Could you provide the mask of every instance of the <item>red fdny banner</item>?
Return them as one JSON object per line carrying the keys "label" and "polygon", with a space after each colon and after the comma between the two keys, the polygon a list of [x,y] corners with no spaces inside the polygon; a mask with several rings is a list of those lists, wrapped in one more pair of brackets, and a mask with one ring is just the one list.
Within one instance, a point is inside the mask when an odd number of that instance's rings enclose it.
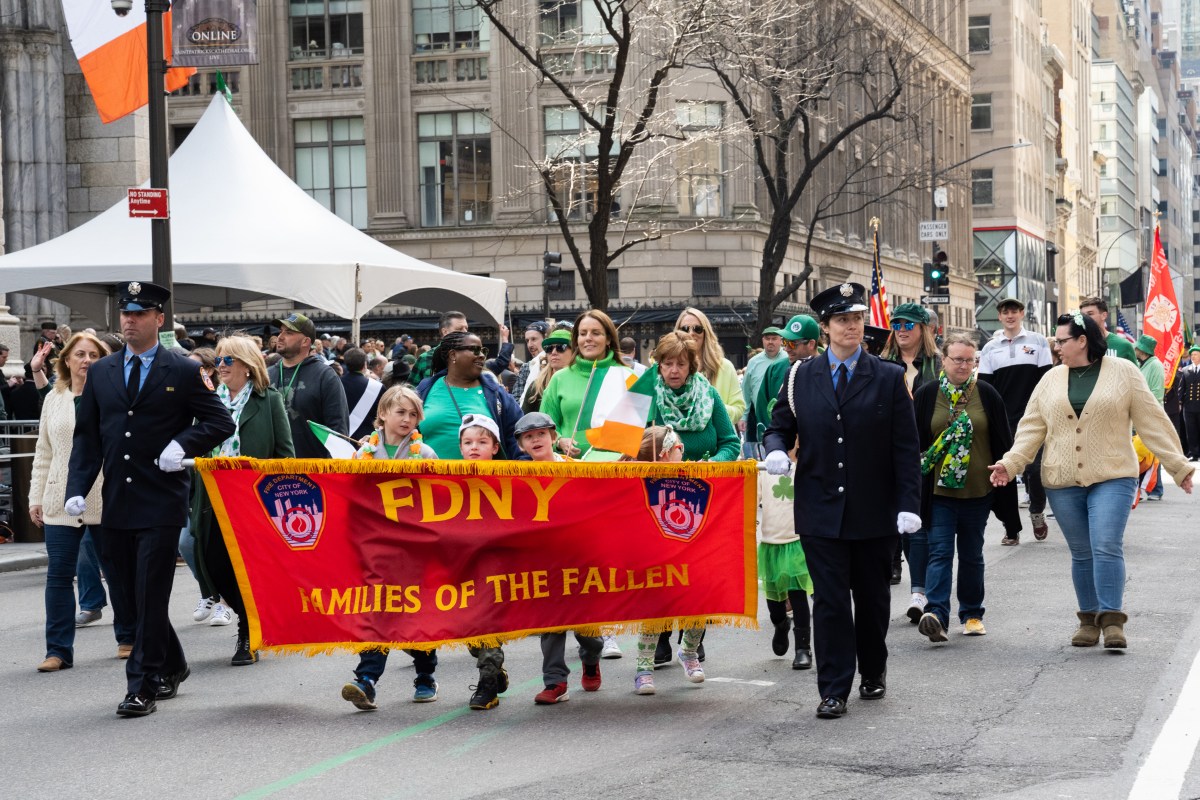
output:
{"label": "red fdny banner", "polygon": [[381,647],[426,649],[451,644],[492,644],[547,631],[655,630],[698,624],[755,626],[757,603],[755,536],[756,471],[754,462],[680,464],[197,459],[237,575],[249,617],[251,648],[312,653]]}

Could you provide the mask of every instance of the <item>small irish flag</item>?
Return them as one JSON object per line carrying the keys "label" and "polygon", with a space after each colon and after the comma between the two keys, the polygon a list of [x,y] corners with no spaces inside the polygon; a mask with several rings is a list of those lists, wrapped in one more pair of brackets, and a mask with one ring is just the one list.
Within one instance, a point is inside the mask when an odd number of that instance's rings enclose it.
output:
{"label": "small irish flag", "polygon": [[352,459],[357,451],[358,445],[354,440],[327,427],[309,420],[308,424],[312,432],[323,445],[334,459]]}
{"label": "small irish flag", "polygon": [[637,456],[648,420],[654,394],[654,385],[657,375],[657,367],[652,367],[635,380],[630,375],[631,384],[613,406],[600,426],[586,430],[587,438],[593,448],[620,453],[633,457]]}

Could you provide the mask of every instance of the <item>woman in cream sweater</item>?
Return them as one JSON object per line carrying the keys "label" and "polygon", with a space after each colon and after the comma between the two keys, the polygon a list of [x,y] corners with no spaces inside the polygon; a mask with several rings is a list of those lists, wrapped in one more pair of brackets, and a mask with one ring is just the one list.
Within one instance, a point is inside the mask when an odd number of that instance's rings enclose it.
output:
{"label": "woman in cream sweater", "polygon": [[1137,366],[1122,359],[1106,356],[1107,343],[1096,322],[1078,312],[1058,317],[1055,341],[1062,363],[1048,372],[1036,386],[1017,431],[1012,449],[990,467],[992,484],[1002,486],[1021,473],[1043,445],[1042,476],[1049,501],[1071,552],[1073,584],[1077,595],[1079,626],[1071,639],[1074,646],[1095,646],[1103,635],[1105,648],[1125,648],[1123,597],[1125,574],[1122,534],[1137,490],[1138,462],[1131,439],[1134,428],[1182,490],[1191,493],[1194,470],[1180,449],[1178,437],[1161,404],[1154,398]]}
{"label": "woman in cream sweater", "polygon": [[[108,349],[96,336],[80,332],[68,340],[54,366],[58,377],[55,385],[45,398],[32,468],[29,498],[30,517],[36,525],[44,527],[48,560],[45,597],[46,611],[46,658],[38,667],[38,671],[51,672],[70,668],[73,664],[75,597],[73,584],[81,541],[88,527],[99,525],[102,505],[100,490],[103,478],[98,478],[87,497],[87,511],[82,518],[68,516],[64,510],[68,465],[72,448],[76,406],[85,384],[90,365],[108,353]],[[134,637],[134,618],[121,593],[113,590],[111,597],[119,658],[128,658]],[[107,561],[101,551],[100,562],[103,569]]]}

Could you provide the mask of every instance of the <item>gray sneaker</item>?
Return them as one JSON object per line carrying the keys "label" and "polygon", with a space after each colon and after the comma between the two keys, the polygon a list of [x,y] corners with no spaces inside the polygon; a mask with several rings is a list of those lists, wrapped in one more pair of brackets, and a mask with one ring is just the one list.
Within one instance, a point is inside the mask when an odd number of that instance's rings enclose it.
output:
{"label": "gray sneaker", "polygon": [[76,627],[81,627],[89,625],[98,621],[102,618],[102,610],[98,609],[94,610],[88,610],[84,609],[79,611],[75,618]]}

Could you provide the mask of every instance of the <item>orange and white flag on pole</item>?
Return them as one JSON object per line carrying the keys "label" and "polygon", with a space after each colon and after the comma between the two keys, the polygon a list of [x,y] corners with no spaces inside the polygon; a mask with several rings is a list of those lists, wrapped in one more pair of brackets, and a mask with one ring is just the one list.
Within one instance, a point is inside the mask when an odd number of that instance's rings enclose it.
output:
{"label": "orange and white flag on pole", "polygon": [[[109,3],[101,0],[62,0],[72,45],[103,122],[112,122],[146,105],[148,101],[148,79],[146,17],[144,6],[135,0],[133,9],[124,17],[119,17],[113,12]],[[190,67],[169,69],[165,80],[165,91],[173,91],[182,87],[196,70]],[[171,24],[169,11],[164,17],[164,51],[169,62],[171,51]]]}

